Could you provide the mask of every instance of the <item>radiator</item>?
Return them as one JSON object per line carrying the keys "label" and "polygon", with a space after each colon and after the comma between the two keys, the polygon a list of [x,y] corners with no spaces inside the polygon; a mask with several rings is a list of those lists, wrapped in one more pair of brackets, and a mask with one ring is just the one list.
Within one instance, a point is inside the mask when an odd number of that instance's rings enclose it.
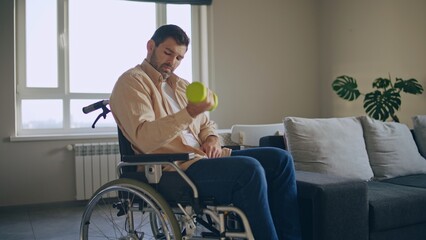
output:
{"label": "radiator", "polygon": [[108,142],[104,143],[91,143],[77,144],[73,145],[75,156],[76,192],[76,200],[85,200],[90,199],[94,192],[102,185],[117,178],[116,173],[116,167],[120,160],[119,147],[118,142]]}

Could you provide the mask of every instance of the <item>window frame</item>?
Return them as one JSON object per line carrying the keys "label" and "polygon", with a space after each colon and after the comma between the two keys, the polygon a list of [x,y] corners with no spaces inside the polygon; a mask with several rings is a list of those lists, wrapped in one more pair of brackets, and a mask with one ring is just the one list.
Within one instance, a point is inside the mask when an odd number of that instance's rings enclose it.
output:
{"label": "window frame", "polygon": [[[25,0],[14,0],[15,8],[15,127],[14,136],[10,136],[12,141],[40,140],[58,139],[103,138],[115,138],[117,133],[116,127],[105,127],[92,129],[90,125],[85,128],[71,128],[70,118],[71,119],[70,105],[71,99],[99,99],[109,99],[110,93],[73,93],[69,91],[68,49],[66,45],[68,41],[68,16],[67,12],[68,0],[57,0],[58,18],[58,84],[58,88],[42,88],[26,87],[25,28]],[[58,99],[63,101],[63,127],[55,129],[22,129],[22,107],[21,102],[26,99]],[[208,85],[207,35],[208,31],[204,30],[207,26],[207,6],[191,5],[191,28],[192,36],[190,36],[192,48],[192,77]],[[167,23],[167,4],[163,3],[156,3],[156,28]],[[100,112],[92,113],[93,121]],[[112,118],[111,113],[107,117]]]}

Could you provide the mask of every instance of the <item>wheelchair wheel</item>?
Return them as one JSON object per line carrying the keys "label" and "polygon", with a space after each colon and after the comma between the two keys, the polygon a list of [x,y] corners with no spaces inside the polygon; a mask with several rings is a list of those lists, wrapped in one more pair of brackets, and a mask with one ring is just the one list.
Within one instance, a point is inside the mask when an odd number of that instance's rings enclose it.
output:
{"label": "wheelchair wheel", "polygon": [[150,185],[139,181],[123,178],[108,183],[101,187],[94,195],[89,202],[83,215],[80,230],[80,240],[105,239],[135,240],[150,239],[182,239],[179,225],[170,207],[163,197],[156,192]]}

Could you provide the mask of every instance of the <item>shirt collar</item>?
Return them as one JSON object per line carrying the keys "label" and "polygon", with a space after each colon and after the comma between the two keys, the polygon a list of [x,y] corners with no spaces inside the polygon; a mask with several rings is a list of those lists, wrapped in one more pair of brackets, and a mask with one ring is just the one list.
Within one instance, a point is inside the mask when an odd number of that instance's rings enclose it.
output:
{"label": "shirt collar", "polygon": [[159,72],[145,59],[142,63],[141,66],[142,70],[147,74],[154,83],[157,86],[161,85],[162,82],[167,81],[172,87],[175,85],[178,78],[173,72],[165,81],[161,73]]}

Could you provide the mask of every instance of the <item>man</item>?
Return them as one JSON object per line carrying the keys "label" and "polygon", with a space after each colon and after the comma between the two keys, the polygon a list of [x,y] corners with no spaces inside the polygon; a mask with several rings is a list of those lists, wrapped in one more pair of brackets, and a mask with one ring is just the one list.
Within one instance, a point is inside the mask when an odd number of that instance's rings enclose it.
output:
{"label": "man", "polygon": [[202,103],[189,103],[184,92],[189,82],[180,78],[173,73],[185,56],[190,39],[182,29],[174,25],[165,25],[157,29],[147,44],[147,56],[143,63],[127,71],[118,79],[110,98],[110,107],[116,122],[126,138],[130,141],[134,150],[139,153],[166,153],[189,152],[196,153],[196,157],[179,165],[197,186],[200,196],[213,196],[219,204],[232,204],[244,211],[247,216],[255,238],[268,240],[279,239],[300,239],[300,232],[294,169],[292,158],[286,151],[274,148],[259,148],[235,151],[221,148],[215,125],[204,113],[214,105],[212,92],[208,91],[208,98]]}

